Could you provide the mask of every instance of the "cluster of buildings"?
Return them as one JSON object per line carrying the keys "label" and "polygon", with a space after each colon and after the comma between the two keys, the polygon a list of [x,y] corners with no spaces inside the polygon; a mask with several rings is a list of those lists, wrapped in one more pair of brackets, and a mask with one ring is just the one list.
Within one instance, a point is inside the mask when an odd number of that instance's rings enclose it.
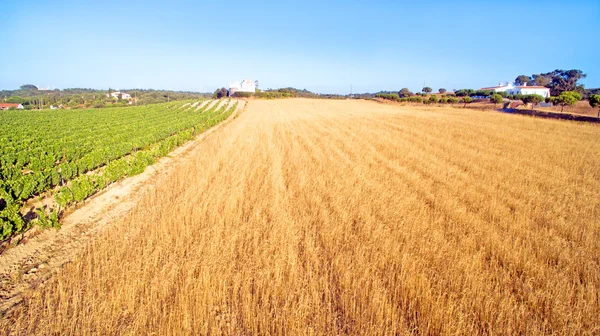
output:
{"label": "cluster of buildings", "polygon": [[111,97],[118,100],[120,95],[122,100],[128,100],[132,99],[131,95],[130,94],[117,91],[106,95],[108,96],[106,97],[111,98]]}
{"label": "cluster of buildings", "polygon": [[233,93],[240,92],[256,93],[257,83],[251,80],[247,79],[246,80],[234,82],[230,82],[229,85],[229,95],[231,96],[235,94]]}
{"label": "cluster of buildings", "polygon": [[496,92],[505,92],[510,95],[515,95],[519,94],[526,95],[537,94],[542,96],[546,98],[550,97],[550,89],[543,86],[530,86],[526,83],[520,86],[516,86],[512,83],[508,82],[500,83],[496,86],[492,87],[481,88],[481,90]]}

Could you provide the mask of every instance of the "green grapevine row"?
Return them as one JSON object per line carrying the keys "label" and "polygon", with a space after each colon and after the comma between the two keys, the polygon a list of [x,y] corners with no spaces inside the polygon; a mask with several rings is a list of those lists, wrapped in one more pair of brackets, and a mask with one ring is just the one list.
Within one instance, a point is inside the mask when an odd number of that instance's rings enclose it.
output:
{"label": "green grapevine row", "polygon": [[[62,207],[81,201],[109,184],[122,178],[140,173],[157,158],[164,156],[174,148],[199,133],[225,119],[235,109],[216,108],[217,104],[210,108],[208,104],[198,109],[190,103],[177,102],[150,106],[107,109],[100,110],[47,112],[18,112],[0,113],[0,238],[5,238],[28,228],[20,213],[23,203],[31,197],[54,189],[57,202]],[[38,214],[40,225],[56,226],[58,209],[54,209],[48,216]],[[87,173],[103,166],[102,173]]]}

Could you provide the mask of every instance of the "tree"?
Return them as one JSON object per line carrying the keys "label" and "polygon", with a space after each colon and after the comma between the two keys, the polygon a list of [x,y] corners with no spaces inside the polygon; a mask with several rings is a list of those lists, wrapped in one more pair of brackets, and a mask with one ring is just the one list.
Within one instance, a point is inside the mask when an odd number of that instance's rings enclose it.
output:
{"label": "tree", "polygon": [[213,99],[220,99],[228,96],[228,91],[226,88],[222,87],[221,89],[217,89],[214,93],[213,95]]}
{"label": "tree", "polygon": [[494,94],[490,97],[490,101],[494,103],[494,105],[496,105],[500,103],[502,103],[503,99],[504,98],[500,95],[498,94]]}
{"label": "tree", "polygon": [[403,88],[398,92],[398,96],[402,98],[409,97],[413,95],[413,93],[407,88]]}
{"label": "tree", "polygon": [[437,96],[433,95],[429,97],[427,101],[428,104],[434,104],[438,102]]}
{"label": "tree", "polygon": [[452,97],[448,98],[448,103],[453,104],[458,103],[459,101],[459,99],[455,97]]}
{"label": "tree", "polygon": [[[600,107],[600,94],[594,94],[589,97],[589,103],[592,108]],[[600,119],[600,108],[598,112],[598,116]]]}
{"label": "tree", "polygon": [[21,85],[20,88],[22,90],[37,91],[38,89],[35,85],[29,84],[24,84],[26,85]]}
{"label": "tree", "polygon": [[582,71],[577,69],[565,70],[558,69],[551,72],[540,74],[534,74],[533,77],[535,85],[545,86],[550,88],[551,94],[558,97],[563,91],[584,91],[584,89],[581,85],[577,85],[579,80],[588,77]]}
{"label": "tree", "polygon": [[472,103],[473,99],[469,96],[465,96],[463,99],[464,107],[466,107],[466,105]]}
{"label": "tree", "polygon": [[563,92],[557,97],[555,101],[560,105],[561,105],[561,112],[563,112],[566,105],[572,106],[573,105],[582,98],[580,94],[574,91],[567,91]]}
{"label": "tree", "polygon": [[119,93],[117,97],[118,100],[122,100],[122,93]]}
{"label": "tree", "polygon": [[447,90],[445,88],[441,88],[437,91],[441,94],[443,94],[447,92]]}
{"label": "tree", "polygon": [[422,92],[427,93],[431,93],[432,91],[433,90],[429,87],[424,87],[422,90]]}
{"label": "tree", "polygon": [[531,77],[524,75],[520,75],[515,79],[514,83],[519,86],[527,84],[531,82],[532,81]]}
{"label": "tree", "polygon": [[478,90],[474,92],[475,96],[483,97],[487,97],[492,95],[492,91],[488,90]]}
{"label": "tree", "polygon": [[19,96],[13,96],[6,99],[7,104],[8,103],[11,103],[22,104],[26,101],[21,97]]}
{"label": "tree", "polygon": [[534,74],[533,77],[533,81],[534,85],[541,86],[545,86],[549,85],[552,81],[550,77],[546,75],[538,74]]}
{"label": "tree", "polygon": [[532,105],[532,109],[538,104],[544,101],[544,97],[540,95],[536,94],[533,94],[529,95],[525,95],[521,97],[521,99],[525,105],[531,103]]}
{"label": "tree", "polygon": [[456,91],[455,92],[456,96],[462,97],[463,96],[470,96],[474,94],[476,92],[472,89],[461,89]]}

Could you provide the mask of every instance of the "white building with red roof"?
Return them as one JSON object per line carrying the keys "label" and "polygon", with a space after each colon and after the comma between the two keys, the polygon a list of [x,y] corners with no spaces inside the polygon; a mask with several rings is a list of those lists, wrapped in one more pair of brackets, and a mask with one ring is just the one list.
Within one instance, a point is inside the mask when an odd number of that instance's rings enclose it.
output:
{"label": "white building with red roof", "polygon": [[537,94],[542,96],[545,98],[550,97],[550,89],[546,87],[542,86],[529,86],[526,84],[520,86],[516,86],[512,83],[507,82],[505,83],[499,83],[498,86],[482,88],[481,90],[496,92],[507,92],[507,94],[514,95],[519,94],[526,95]]}
{"label": "white building with red roof", "polygon": [[0,110],[7,110],[11,108],[18,109],[24,109],[23,105],[22,104],[10,103],[0,103]]}

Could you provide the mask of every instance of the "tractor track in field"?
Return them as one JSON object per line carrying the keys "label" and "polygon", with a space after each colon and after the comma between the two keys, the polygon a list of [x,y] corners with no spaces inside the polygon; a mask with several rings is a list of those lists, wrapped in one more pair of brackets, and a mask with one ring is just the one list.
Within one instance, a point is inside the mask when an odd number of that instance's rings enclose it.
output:
{"label": "tractor track in field", "polygon": [[[198,143],[233,120],[244,110],[246,102],[238,99],[238,107],[226,120],[179,147],[152,165],[147,167],[143,173],[117,182],[84,201],[82,205],[69,213],[61,220],[61,229],[48,229],[29,237],[25,235],[19,245],[6,249],[0,256],[0,317],[23,300],[21,295],[26,289],[39,287],[64,265],[69,262],[92,241],[94,237],[131,210],[143,194],[153,189],[156,177],[177,168],[179,163],[189,157]],[[227,102],[214,102],[220,105],[225,104],[232,106],[237,100]],[[198,108],[208,103],[204,101]]]}

